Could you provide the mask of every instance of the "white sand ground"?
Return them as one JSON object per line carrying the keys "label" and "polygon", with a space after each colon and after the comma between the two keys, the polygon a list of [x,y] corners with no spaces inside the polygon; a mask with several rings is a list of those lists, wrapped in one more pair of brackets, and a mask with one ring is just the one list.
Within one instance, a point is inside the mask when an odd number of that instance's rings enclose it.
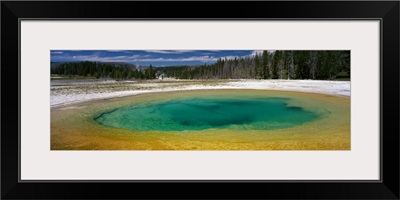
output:
{"label": "white sand ground", "polygon": [[155,92],[162,92],[188,90],[205,89],[246,89],[269,90],[275,90],[294,91],[316,93],[344,96],[350,97],[350,81],[330,81],[308,80],[186,80],[166,79],[162,80],[142,81],[109,81],[87,80],[51,80],[51,107],[67,104],[87,101],[95,99],[100,99],[117,97]]}

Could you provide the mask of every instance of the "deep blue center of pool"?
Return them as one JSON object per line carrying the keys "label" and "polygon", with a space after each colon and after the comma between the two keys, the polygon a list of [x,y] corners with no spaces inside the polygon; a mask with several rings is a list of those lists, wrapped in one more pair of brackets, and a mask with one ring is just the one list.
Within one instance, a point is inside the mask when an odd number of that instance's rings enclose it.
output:
{"label": "deep blue center of pool", "polygon": [[302,124],[317,119],[319,115],[299,107],[288,105],[289,98],[189,98],[153,103],[144,103],[132,106],[124,107],[108,112],[103,113],[94,118],[97,122],[103,125],[118,128],[132,130],[140,130],[171,131],[200,130],[216,128],[243,130],[266,130],[287,128]]}

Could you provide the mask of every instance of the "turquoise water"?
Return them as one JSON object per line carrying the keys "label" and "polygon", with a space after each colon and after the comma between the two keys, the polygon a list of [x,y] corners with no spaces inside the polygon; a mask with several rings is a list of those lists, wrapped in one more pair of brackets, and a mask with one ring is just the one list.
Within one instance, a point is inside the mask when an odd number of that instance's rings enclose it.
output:
{"label": "turquoise water", "polygon": [[266,130],[287,128],[302,124],[317,119],[319,115],[299,107],[287,105],[290,98],[216,98],[198,97],[200,98],[193,98],[177,99],[163,102],[145,103],[121,108],[103,113],[93,119],[103,125],[122,129],[147,131],[151,130],[158,131],[173,131],[196,130],[212,129],[219,128],[241,130]]}

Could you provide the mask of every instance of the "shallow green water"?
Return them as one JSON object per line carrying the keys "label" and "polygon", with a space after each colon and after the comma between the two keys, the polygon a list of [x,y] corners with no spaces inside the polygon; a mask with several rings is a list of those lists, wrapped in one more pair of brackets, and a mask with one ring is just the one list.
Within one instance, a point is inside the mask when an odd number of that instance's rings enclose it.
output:
{"label": "shallow green water", "polygon": [[319,114],[304,110],[303,108],[288,105],[289,98],[222,98],[201,97],[197,98],[190,98],[176,99],[162,102],[146,103],[125,107],[103,113],[93,119],[100,124],[117,128],[132,130],[140,130],[171,131],[200,130],[216,128],[243,130],[266,130],[287,128],[302,124],[319,118]]}

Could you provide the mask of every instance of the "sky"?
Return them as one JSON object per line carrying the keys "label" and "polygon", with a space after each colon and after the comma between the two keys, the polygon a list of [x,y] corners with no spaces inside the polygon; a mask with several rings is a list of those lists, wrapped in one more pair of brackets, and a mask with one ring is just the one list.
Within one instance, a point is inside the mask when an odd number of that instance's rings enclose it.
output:
{"label": "sky", "polygon": [[263,51],[255,50],[51,50],[51,62],[75,62],[84,61],[107,62],[122,62],[136,64],[143,66],[153,65],[154,66],[166,66],[189,65],[193,65],[212,64],[216,62],[218,58],[224,58],[233,59],[234,57],[253,56],[257,53],[259,54]]}

